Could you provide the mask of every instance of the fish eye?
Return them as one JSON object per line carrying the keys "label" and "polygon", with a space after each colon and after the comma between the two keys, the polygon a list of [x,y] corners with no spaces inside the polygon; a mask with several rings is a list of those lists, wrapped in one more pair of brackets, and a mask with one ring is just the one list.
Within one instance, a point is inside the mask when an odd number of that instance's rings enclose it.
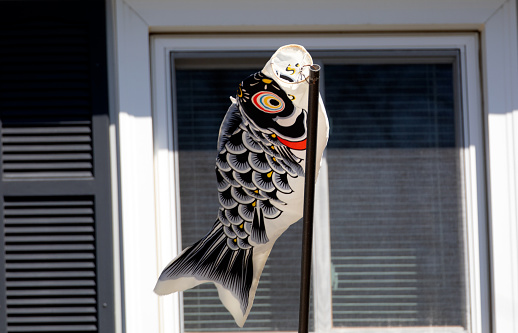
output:
{"label": "fish eye", "polygon": [[269,113],[277,113],[283,111],[285,107],[285,104],[281,97],[271,92],[263,91],[257,93],[252,97],[252,101],[255,107],[264,112]]}

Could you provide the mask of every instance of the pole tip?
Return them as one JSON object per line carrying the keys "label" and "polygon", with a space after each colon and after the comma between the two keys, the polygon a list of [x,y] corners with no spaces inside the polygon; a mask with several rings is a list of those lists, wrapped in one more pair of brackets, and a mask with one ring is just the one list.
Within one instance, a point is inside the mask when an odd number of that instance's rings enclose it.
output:
{"label": "pole tip", "polygon": [[310,66],[310,72],[309,79],[308,83],[311,85],[317,84],[318,80],[319,82],[320,70],[320,66],[316,64],[314,64]]}

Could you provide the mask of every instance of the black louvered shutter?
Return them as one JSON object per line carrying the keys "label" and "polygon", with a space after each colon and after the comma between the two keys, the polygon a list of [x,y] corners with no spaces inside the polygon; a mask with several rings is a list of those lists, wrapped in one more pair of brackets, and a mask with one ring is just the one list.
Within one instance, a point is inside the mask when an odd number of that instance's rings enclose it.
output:
{"label": "black louvered shutter", "polygon": [[0,332],[89,332],[110,333],[114,331],[113,272],[108,128],[109,124],[107,90],[105,14],[105,1],[1,1],[0,6],[0,215]]}

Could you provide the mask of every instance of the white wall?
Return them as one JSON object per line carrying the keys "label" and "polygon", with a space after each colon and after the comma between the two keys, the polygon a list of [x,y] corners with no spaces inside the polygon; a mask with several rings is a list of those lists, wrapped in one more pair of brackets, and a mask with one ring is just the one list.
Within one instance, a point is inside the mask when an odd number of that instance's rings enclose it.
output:
{"label": "white wall", "polygon": [[124,2],[129,6],[155,31],[212,31],[216,30],[235,31],[276,31],[280,29],[327,30],[332,29],[337,31],[350,30],[378,30],[397,27],[402,30],[421,28],[442,30],[447,25],[480,28],[495,11],[503,4],[506,0],[464,0],[442,1],[408,0],[328,0],[322,1],[300,0],[289,0],[277,1],[273,0],[253,1],[218,0],[211,1],[203,0],[152,0],[148,1],[136,0],[128,0]]}
{"label": "white wall", "polygon": [[151,67],[150,62],[150,33],[168,32],[195,42],[197,37],[188,33],[256,32],[273,33],[305,32],[309,35],[316,32],[349,35],[360,32],[378,34],[424,33],[429,32],[449,34],[476,31],[480,33],[482,79],[483,119],[486,126],[486,165],[479,165],[480,169],[486,169],[488,217],[492,282],[492,321],[485,317],[484,322],[491,324],[496,333],[518,332],[518,242],[516,194],[518,190],[517,168],[518,162],[518,81],[516,0],[350,0],[321,0],[317,2],[305,0],[250,1],[208,0],[112,0],[113,14],[109,23],[113,30],[113,53],[110,62],[115,64],[113,87],[115,91],[118,141],[120,207],[122,224],[121,233],[122,250],[123,308],[125,312],[120,330],[128,333],[165,332],[164,327],[170,318],[170,307],[151,292],[163,262],[157,238],[163,237],[158,233],[156,190],[153,140]]}

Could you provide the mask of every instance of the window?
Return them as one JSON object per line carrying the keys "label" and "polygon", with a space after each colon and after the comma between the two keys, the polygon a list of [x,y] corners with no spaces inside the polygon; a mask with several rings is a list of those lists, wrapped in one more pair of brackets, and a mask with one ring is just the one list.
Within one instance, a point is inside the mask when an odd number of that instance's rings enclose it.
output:
{"label": "window", "polygon": [[[470,180],[474,172],[467,149],[472,143],[466,139],[480,134],[473,131],[466,108],[462,107],[466,92],[466,73],[461,72],[465,50],[457,48],[417,50],[406,49],[350,51],[315,48],[306,45],[314,60],[322,65],[321,91],[331,124],[330,138],[319,181],[314,257],[313,296],[314,319],[310,328],[318,332],[370,328],[377,332],[389,327],[401,332],[413,332],[419,327],[426,327],[429,332],[471,332],[471,323],[478,314],[469,308],[477,308],[477,291],[469,288],[478,275],[469,260],[478,260],[470,234],[478,227],[469,208],[478,198]],[[247,76],[261,69],[275,48],[268,52],[183,52],[173,47],[167,53],[172,74],[170,102],[173,112],[169,119],[170,146],[175,153],[170,163],[177,174],[173,181],[182,248],[201,238],[210,228],[218,207],[215,191],[214,161],[219,126],[238,83]],[[274,247],[261,280],[252,311],[243,329],[239,329],[219,302],[215,288],[209,283],[183,293],[183,331],[297,331],[298,311],[301,223],[296,223],[282,236]]]}

